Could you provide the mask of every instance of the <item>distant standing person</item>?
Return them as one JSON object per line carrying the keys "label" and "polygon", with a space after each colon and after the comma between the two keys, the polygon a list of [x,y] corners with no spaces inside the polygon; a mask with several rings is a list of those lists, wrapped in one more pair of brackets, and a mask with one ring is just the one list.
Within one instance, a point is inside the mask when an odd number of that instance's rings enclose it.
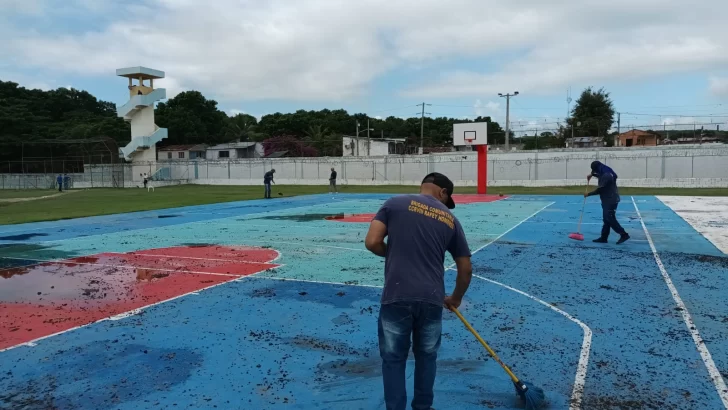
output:
{"label": "distant standing person", "polygon": [[336,182],[337,177],[337,173],[333,167],[331,169],[330,179],[329,177],[330,184],[329,189],[330,187],[330,192],[336,193],[338,192]]}
{"label": "distant standing person", "polygon": [[[455,207],[452,197],[454,187],[452,182],[443,174],[431,173],[423,179],[419,195],[404,195],[393,197],[385,202],[372,221],[365,242],[365,247],[374,254],[385,258],[384,275],[385,279],[378,322],[379,349],[381,354],[385,404],[387,410],[404,410],[407,406],[406,379],[406,367],[411,341],[415,359],[414,380],[414,396],[410,406],[416,410],[430,410],[434,397],[433,389],[436,373],[437,355],[441,340],[443,306],[450,308],[459,307],[472,278],[471,255],[462,226],[449,210]],[[451,254],[457,266],[457,276],[454,292],[446,297],[444,282],[444,259],[446,251]]]}
{"label": "distant standing person", "polygon": [[271,196],[271,186],[272,182],[274,185],[274,177],[275,169],[271,169],[271,170],[265,173],[264,177],[265,193],[265,198],[270,200]]}
{"label": "distant standing person", "polygon": [[63,188],[63,178],[61,174],[58,174],[56,178],[56,180],[58,187],[58,191],[61,192],[62,192]]}
{"label": "distant standing person", "polygon": [[630,237],[616,219],[616,211],[621,199],[618,192],[617,182],[617,174],[609,167],[599,161],[595,161],[591,163],[591,172],[587,177],[588,182],[593,176],[598,178],[598,188],[591,192],[585,194],[585,197],[599,195],[602,203],[603,215],[603,225],[600,237],[594,240],[595,243],[607,243],[610,230],[614,230],[621,237],[616,243],[621,244],[630,239]]}
{"label": "distant standing person", "polygon": [[140,174],[140,178],[141,176],[143,180],[143,185],[146,190],[147,188],[148,182],[148,178],[146,173],[142,174]]}

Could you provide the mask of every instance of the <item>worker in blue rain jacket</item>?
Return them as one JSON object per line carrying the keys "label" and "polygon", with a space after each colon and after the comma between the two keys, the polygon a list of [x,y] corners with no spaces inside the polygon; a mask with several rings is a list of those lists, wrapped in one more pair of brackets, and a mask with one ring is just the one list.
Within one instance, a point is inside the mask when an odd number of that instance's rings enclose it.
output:
{"label": "worker in blue rain jacket", "polygon": [[616,219],[616,213],[620,200],[617,184],[617,174],[609,167],[599,161],[593,161],[591,164],[591,172],[587,177],[588,182],[593,177],[598,177],[598,187],[593,192],[585,193],[585,197],[599,195],[602,203],[603,217],[603,224],[600,237],[594,240],[595,243],[607,243],[610,232],[612,229],[621,236],[616,243],[621,244],[631,238]]}

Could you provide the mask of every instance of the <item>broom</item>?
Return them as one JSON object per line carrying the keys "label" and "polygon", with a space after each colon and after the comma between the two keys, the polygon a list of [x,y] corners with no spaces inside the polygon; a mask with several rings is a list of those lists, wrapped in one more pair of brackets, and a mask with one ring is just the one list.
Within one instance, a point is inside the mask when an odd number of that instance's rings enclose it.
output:
{"label": "broom", "polygon": [[545,400],[545,395],[544,390],[525,381],[518,379],[515,375],[499,358],[496,354],[480,336],[472,326],[467,321],[458,310],[457,308],[449,307],[452,312],[456,314],[466,327],[485,348],[493,359],[501,365],[513,382],[517,393],[525,403],[525,410],[537,410],[542,406]]}
{"label": "broom", "polygon": [[[582,241],[584,240],[584,235],[580,233],[580,229],[583,217],[584,210],[587,197],[585,195],[584,198],[581,212],[576,233],[570,233],[568,237],[571,239]],[[585,188],[585,194],[588,193],[588,189],[590,180],[587,180],[587,184]]]}

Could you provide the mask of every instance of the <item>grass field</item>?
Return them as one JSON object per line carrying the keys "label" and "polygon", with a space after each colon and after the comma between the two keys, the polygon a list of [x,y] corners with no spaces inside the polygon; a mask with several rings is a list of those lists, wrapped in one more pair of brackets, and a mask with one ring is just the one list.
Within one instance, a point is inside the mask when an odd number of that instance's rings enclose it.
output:
{"label": "grass field", "polygon": [[0,190],[0,200],[8,199],[25,198],[34,198],[43,196],[52,195],[58,193],[57,191],[53,190],[27,190],[24,189],[20,190]]}
{"label": "grass field", "polygon": [[[187,206],[256,199],[262,198],[263,186],[218,186],[184,185],[172,187],[159,187],[154,193],[141,189],[108,189],[72,190],[68,195],[21,202],[3,202],[2,199],[37,197],[56,194],[54,190],[24,190],[0,191],[0,225],[66,219]],[[620,188],[621,195],[675,195],[698,196],[728,196],[728,189],[688,189],[666,188],[660,189],[638,188]],[[583,193],[583,187],[492,187],[488,192],[493,194],[502,193],[506,195],[578,195]],[[341,193],[414,193],[419,189],[415,186],[377,186],[340,186]],[[273,187],[273,196],[280,197],[328,193],[328,186],[291,186],[282,185]],[[476,193],[476,187],[456,188],[456,193]]]}

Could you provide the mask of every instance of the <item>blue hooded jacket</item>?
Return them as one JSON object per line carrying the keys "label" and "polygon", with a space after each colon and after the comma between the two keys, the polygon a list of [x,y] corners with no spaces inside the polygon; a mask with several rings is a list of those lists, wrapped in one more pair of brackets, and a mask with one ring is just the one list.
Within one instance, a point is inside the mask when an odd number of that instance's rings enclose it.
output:
{"label": "blue hooded jacket", "polygon": [[620,198],[616,182],[617,180],[617,174],[609,167],[599,161],[595,161],[591,163],[592,175],[598,178],[599,181],[597,189],[587,195],[592,196],[598,194],[603,204],[612,204],[619,203],[621,198]]}

